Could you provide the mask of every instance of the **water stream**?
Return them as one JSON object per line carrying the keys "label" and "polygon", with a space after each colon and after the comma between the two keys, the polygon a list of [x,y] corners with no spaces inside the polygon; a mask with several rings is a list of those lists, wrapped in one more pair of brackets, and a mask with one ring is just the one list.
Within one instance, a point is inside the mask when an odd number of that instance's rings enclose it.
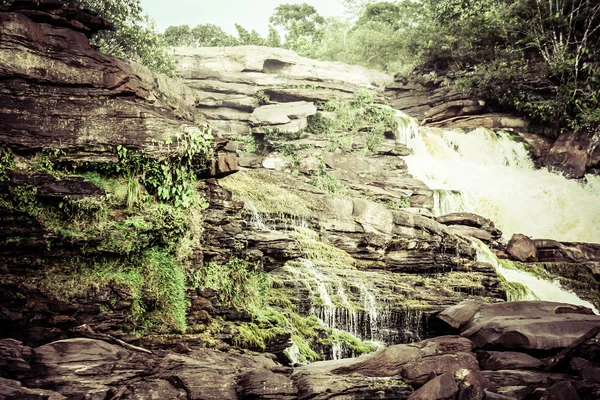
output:
{"label": "water stream", "polygon": [[508,239],[514,233],[521,233],[533,237],[578,242],[600,242],[600,177],[588,175],[583,182],[568,179],[544,169],[536,169],[524,144],[513,139],[509,133],[479,128],[467,133],[446,129],[419,127],[414,119],[399,112],[398,117],[400,124],[398,141],[406,144],[414,151],[411,156],[405,157],[410,173],[435,191],[435,207],[433,211],[436,216],[452,212],[472,212],[491,219]]}
{"label": "water stream", "polygon": [[[418,121],[398,111],[397,116],[399,122],[398,141],[412,149],[413,154],[405,158],[410,173],[434,190],[434,216],[457,212],[471,212],[489,218],[502,230],[505,238],[509,238],[515,233],[522,233],[532,237],[575,242],[600,242],[600,177],[588,175],[584,181],[569,180],[562,176],[544,169],[536,169],[524,144],[505,132],[496,132],[482,128],[475,129],[467,133],[461,131],[417,126]],[[598,312],[592,304],[579,298],[573,293],[565,289],[556,281],[545,280],[523,271],[502,266],[495,256],[484,243],[474,240],[479,260],[492,264],[498,273],[508,281],[522,284],[532,291],[522,300],[533,299],[557,301],[589,307]]]}

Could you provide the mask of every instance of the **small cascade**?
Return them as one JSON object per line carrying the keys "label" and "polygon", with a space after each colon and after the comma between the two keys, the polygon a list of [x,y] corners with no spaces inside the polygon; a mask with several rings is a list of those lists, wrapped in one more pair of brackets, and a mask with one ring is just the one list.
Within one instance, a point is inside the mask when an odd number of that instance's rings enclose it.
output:
{"label": "small cascade", "polygon": [[506,281],[520,284],[527,288],[531,291],[511,300],[541,300],[559,302],[577,305],[581,305],[592,309],[597,314],[599,313],[595,306],[589,302],[581,299],[574,293],[562,287],[557,280],[546,280],[524,271],[519,270],[515,267],[507,268],[502,264],[509,265],[514,263],[506,259],[500,262],[492,251],[482,242],[476,239],[471,240],[477,252],[477,257],[478,261],[491,264],[496,270],[499,275],[503,277]]}
{"label": "small cascade", "polygon": [[305,218],[278,213],[279,214],[267,214],[259,212],[254,203],[250,200],[245,200],[244,202],[246,211],[251,225],[258,230],[276,230],[280,229],[287,230],[291,230],[298,227],[305,227],[308,225]]}
{"label": "small cascade", "polygon": [[404,158],[408,166],[409,173],[437,192],[436,214],[455,212],[472,212],[490,219],[509,237],[514,233],[521,233],[533,237],[575,242],[600,242],[600,230],[591,228],[600,226],[600,178],[588,175],[585,182],[569,180],[558,174],[551,173],[545,169],[536,169],[523,143],[514,140],[509,133],[479,128],[467,133],[447,129],[416,127],[416,119],[411,124],[407,115],[398,112],[399,127],[398,141],[407,144],[414,153]]}
{"label": "small cascade", "polygon": [[[374,292],[367,285],[368,280],[355,277],[350,278],[340,269],[319,267],[309,260],[303,260],[296,266],[288,265],[284,268],[294,277],[294,284],[298,290],[307,291],[310,302],[309,314],[317,317],[324,326],[340,333],[346,333],[360,340],[380,347],[386,345],[412,342],[421,340],[424,337],[422,323],[424,316],[421,311],[408,308],[402,309],[394,309],[388,304],[378,301]],[[334,340],[331,351],[333,359],[352,357],[354,354],[342,340]],[[305,297],[305,293],[298,297]]]}
{"label": "small cascade", "polygon": [[464,194],[457,190],[438,189],[434,189],[434,204],[433,213],[436,217],[447,214],[457,212],[466,212]]}

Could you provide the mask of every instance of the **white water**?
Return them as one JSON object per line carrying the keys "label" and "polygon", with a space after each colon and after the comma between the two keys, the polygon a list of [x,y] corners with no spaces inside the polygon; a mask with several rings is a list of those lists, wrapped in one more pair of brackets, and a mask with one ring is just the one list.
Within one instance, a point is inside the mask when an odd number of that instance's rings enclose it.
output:
{"label": "white water", "polygon": [[597,314],[599,313],[595,306],[589,302],[581,299],[574,293],[562,287],[558,281],[553,281],[541,279],[529,273],[522,271],[503,267],[490,249],[483,243],[475,238],[471,240],[477,252],[477,257],[478,261],[489,263],[495,268],[498,273],[504,277],[507,281],[521,283],[530,289],[535,296],[529,296],[518,300],[540,300],[558,302],[584,306],[592,309]]}
{"label": "white water", "polygon": [[514,233],[520,233],[537,238],[545,238],[563,241],[600,242],[600,176],[587,176],[587,183],[569,180],[558,174],[550,173],[546,169],[536,170],[523,144],[512,140],[509,134],[480,128],[468,133],[434,128],[419,127],[414,119],[399,113],[398,118],[400,124],[398,141],[407,144],[413,151],[413,155],[404,158],[411,174],[436,191],[434,214],[439,215],[452,212],[471,212],[490,218],[508,239]]}

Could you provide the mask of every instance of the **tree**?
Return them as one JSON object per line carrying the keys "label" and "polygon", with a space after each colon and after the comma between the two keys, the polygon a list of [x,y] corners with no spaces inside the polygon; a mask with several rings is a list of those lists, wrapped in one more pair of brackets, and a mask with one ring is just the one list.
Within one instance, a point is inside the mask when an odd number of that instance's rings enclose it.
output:
{"label": "tree", "polygon": [[284,47],[294,50],[302,55],[311,56],[315,55],[324,36],[325,18],[318,14],[315,8],[305,3],[300,4],[284,4],[277,7],[274,13],[270,18],[270,23],[286,31]]}
{"label": "tree", "polygon": [[225,47],[236,46],[238,42],[235,37],[230,34],[225,32],[219,27],[213,24],[206,24],[202,25],[198,25],[192,29],[193,44],[191,45],[202,47]]}
{"label": "tree", "polygon": [[265,39],[261,37],[259,33],[254,30],[250,31],[244,28],[240,25],[236,23],[235,27],[238,33],[238,45],[257,45],[262,46],[266,45]]}
{"label": "tree", "polygon": [[165,31],[163,35],[167,43],[171,46],[194,46],[194,39],[192,35],[192,29],[187,25],[181,25],[179,26],[169,26]]}

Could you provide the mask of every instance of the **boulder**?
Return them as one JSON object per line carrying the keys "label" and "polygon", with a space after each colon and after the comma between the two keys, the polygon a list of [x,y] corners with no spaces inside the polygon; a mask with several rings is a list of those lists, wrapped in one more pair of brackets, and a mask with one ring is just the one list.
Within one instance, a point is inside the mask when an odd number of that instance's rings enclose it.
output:
{"label": "boulder", "polygon": [[554,240],[542,239],[535,239],[533,242],[537,250],[538,262],[548,262],[587,263],[600,262],[600,244],[592,243],[577,243],[559,242]]}
{"label": "boulder", "polygon": [[517,260],[523,262],[533,262],[537,261],[537,249],[534,242],[528,237],[522,234],[513,234],[507,246],[506,250],[508,254],[509,254]]}
{"label": "boulder", "polygon": [[588,125],[581,129],[575,132],[565,132],[558,138],[542,162],[551,169],[561,172],[570,178],[583,178],[589,169],[600,168],[600,125],[597,124],[593,125]]}
{"label": "boulder", "polygon": [[436,218],[436,221],[444,225],[452,226],[461,225],[475,228],[483,230],[489,233],[494,238],[498,238],[502,236],[502,232],[498,229],[497,229],[492,221],[486,218],[476,214],[462,212],[464,213],[453,213],[444,215]]}
{"label": "boulder", "polygon": [[437,318],[445,322],[453,328],[458,329],[471,320],[473,317],[479,310],[483,304],[483,302],[478,300],[468,300],[447,308],[437,315]]}
{"label": "boulder", "polygon": [[391,77],[383,73],[362,67],[335,62],[316,61],[302,57],[289,50],[257,46],[237,46],[239,47],[174,48],[173,52],[178,64],[178,69],[184,73],[184,77],[204,78],[210,75],[231,81],[241,78],[241,74],[246,74],[251,80],[253,76],[260,75],[284,77],[287,82],[291,80],[304,81],[309,88],[320,82],[340,83],[347,85],[368,88],[382,88],[391,83]]}
{"label": "boulder", "polygon": [[576,390],[570,382],[566,381],[562,382],[559,382],[549,387],[544,393],[541,398],[541,400],[579,400],[580,398]]}
{"label": "boulder", "polygon": [[539,369],[545,366],[546,364],[539,360],[525,353],[505,351],[506,352],[488,351],[478,351],[477,356],[480,367],[483,370],[496,370],[527,369]]}
{"label": "boulder", "polygon": [[483,305],[479,311],[464,328],[461,335],[472,340],[476,348],[497,347],[508,349],[545,350],[555,350],[567,347],[600,323],[600,316],[580,313],[574,308],[575,313],[559,314],[555,313],[556,307],[573,307],[569,304],[542,301],[523,301],[517,302],[490,304]]}
{"label": "boulder", "polygon": [[454,399],[459,390],[458,385],[452,374],[445,373],[436,377],[428,382],[409,396],[409,400],[449,400]]}

